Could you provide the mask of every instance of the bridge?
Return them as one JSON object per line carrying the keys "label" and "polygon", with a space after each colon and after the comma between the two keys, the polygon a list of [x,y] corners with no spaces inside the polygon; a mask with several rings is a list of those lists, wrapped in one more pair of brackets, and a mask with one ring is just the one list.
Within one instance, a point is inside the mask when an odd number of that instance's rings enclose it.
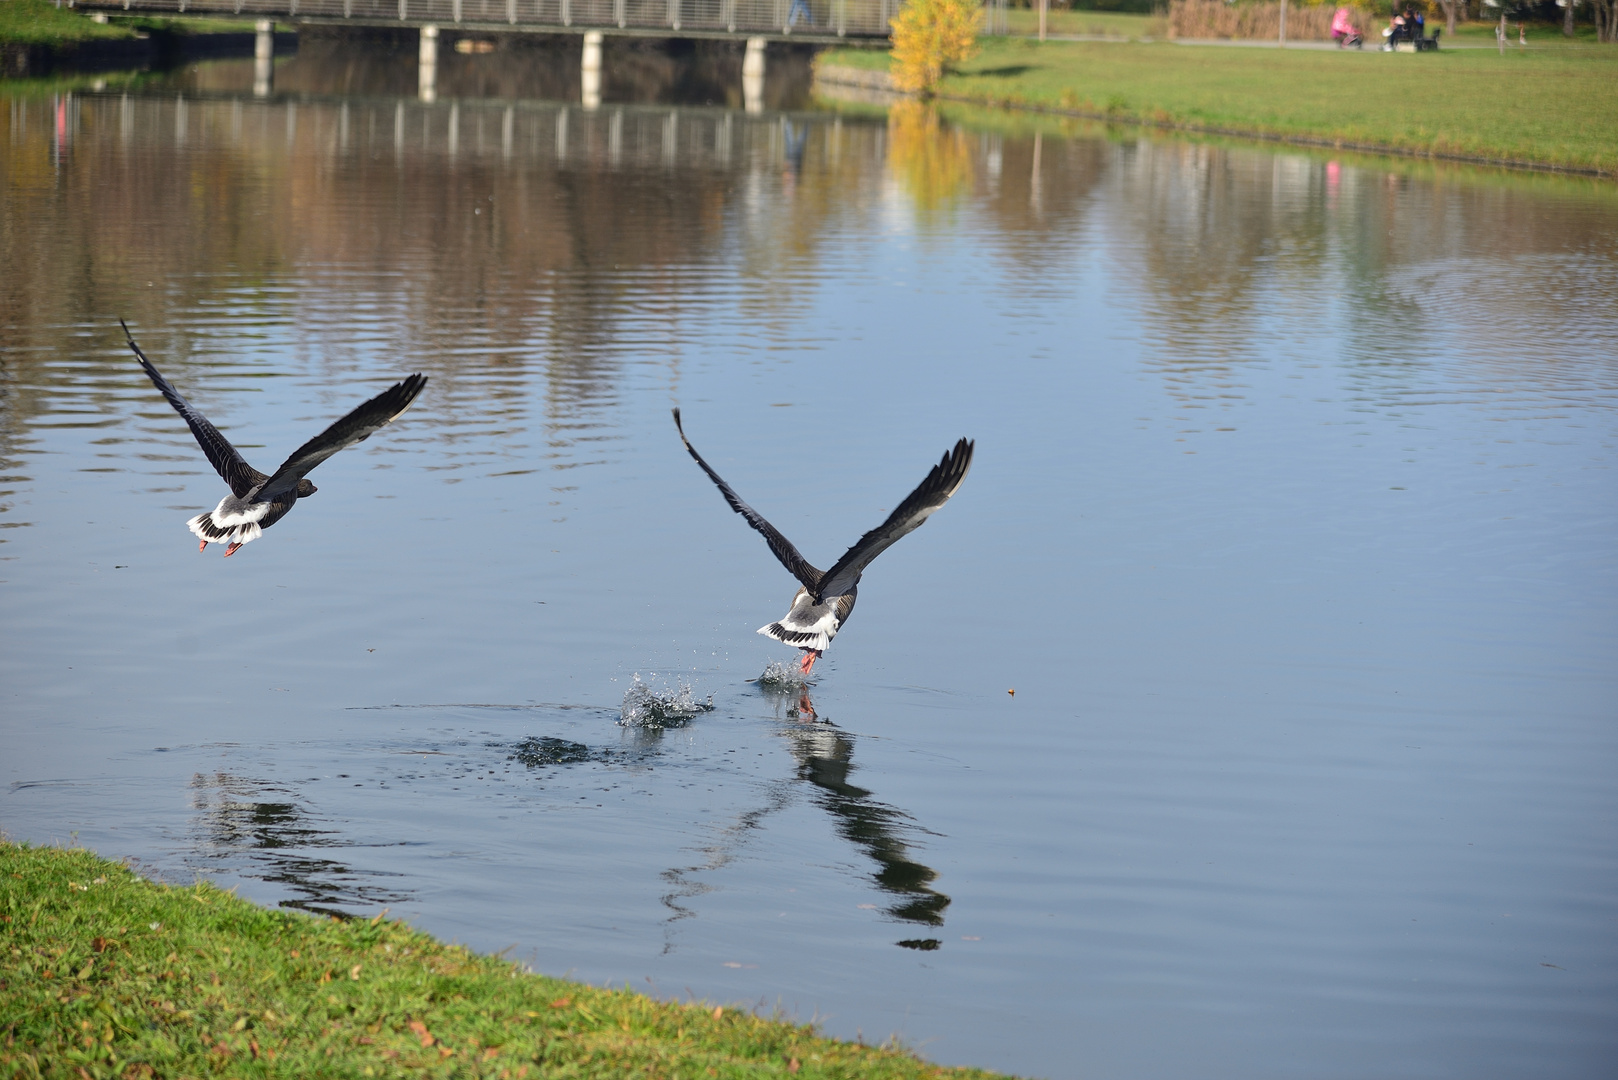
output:
{"label": "bridge", "polygon": [[256,20],[255,94],[268,97],[274,90],[274,23],[418,29],[420,36],[418,83],[420,99],[431,104],[436,98],[438,46],[441,27],[467,36],[503,33],[580,34],[583,42],[581,101],[587,110],[601,105],[602,38],[607,34],[670,38],[727,38],[747,41],[742,73],[744,102],[751,113],[762,110],[767,43],[773,41],[807,44],[878,44],[888,40],[889,22],[904,0],[79,0],[77,6],[103,21],[108,14],[157,14]]}
{"label": "bridge", "polygon": [[819,44],[852,43],[887,39],[890,22],[903,0],[79,0],[79,9],[114,14],[152,14],[268,20],[286,23],[388,27],[438,27],[480,33],[522,32],[559,34],[591,32],[679,38],[749,38]]}

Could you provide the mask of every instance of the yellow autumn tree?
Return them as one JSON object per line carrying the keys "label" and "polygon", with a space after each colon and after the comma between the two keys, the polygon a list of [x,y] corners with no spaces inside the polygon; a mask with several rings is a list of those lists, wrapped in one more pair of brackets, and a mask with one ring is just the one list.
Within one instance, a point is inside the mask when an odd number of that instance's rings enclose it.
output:
{"label": "yellow autumn tree", "polygon": [[979,0],[908,0],[891,21],[893,66],[891,75],[899,89],[929,95],[933,93],[947,68],[976,54],[978,34],[984,20],[984,10]]}

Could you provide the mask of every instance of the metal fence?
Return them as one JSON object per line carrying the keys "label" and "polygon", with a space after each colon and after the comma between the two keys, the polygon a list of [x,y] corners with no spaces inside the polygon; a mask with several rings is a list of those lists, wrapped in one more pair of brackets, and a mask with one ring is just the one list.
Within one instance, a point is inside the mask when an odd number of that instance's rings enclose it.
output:
{"label": "metal fence", "polygon": [[78,5],[90,9],[340,21],[347,20],[370,25],[385,23],[460,25],[484,29],[501,27],[536,30],[564,28],[649,31],[662,30],[679,33],[822,37],[884,37],[903,0],[98,0]]}

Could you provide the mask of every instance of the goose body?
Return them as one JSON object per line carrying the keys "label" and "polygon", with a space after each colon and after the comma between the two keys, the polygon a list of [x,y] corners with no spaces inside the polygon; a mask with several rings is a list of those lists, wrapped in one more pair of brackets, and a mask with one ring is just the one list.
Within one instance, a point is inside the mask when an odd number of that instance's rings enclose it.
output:
{"label": "goose body", "polygon": [[187,423],[202,450],[232,491],[213,510],[192,517],[186,524],[200,542],[199,551],[211,543],[225,544],[227,558],[288,513],[296,501],[318,491],[305,475],[341,449],[365,439],[404,412],[424,388],[428,377],[416,373],[356,408],[298,449],[271,476],[254,469],[206,418],[183,398],[143,353],[124,324],[128,344],[153,384]]}
{"label": "goose body", "polygon": [[762,535],[781,564],[801,582],[787,614],[756,632],[804,651],[801,669],[806,676],[852,613],[862,573],[876,557],[902,537],[917,528],[955,493],[969,471],[975,443],[962,437],[882,524],[865,534],[828,571],[821,571],[808,562],[784,535],[736,495],[729,485],[708,465],[684,435],[679,408],[672,413],[684,446],[719,490],[731,507]]}
{"label": "goose body", "polygon": [[777,621],[760,628],[757,632],[781,642],[819,654],[824,651],[853,610],[857,595],[857,584],[844,594],[818,601],[806,587],[800,587],[787,614]]}

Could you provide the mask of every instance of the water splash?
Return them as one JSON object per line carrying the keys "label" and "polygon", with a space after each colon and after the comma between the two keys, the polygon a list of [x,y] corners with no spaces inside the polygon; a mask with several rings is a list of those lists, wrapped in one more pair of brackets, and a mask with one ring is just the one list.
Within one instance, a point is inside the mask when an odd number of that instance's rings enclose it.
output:
{"label": "water splash", "polygon": [[769,693],[785,695],[798,693],[806,688],[810,683],[797,664],[787,664],[777,661],[771,661],[755,681],[760,688]]}
{"label": "water splash", "polygon": [[666,728],[683,726],[696,716],[714,709],[713,696],[709,695],[705,702],[694,698],[692,685],[678,682],[673,687],[657,688],[643,683],[637,673],[624,696],[619,724],[626,727],[657,727]]}

